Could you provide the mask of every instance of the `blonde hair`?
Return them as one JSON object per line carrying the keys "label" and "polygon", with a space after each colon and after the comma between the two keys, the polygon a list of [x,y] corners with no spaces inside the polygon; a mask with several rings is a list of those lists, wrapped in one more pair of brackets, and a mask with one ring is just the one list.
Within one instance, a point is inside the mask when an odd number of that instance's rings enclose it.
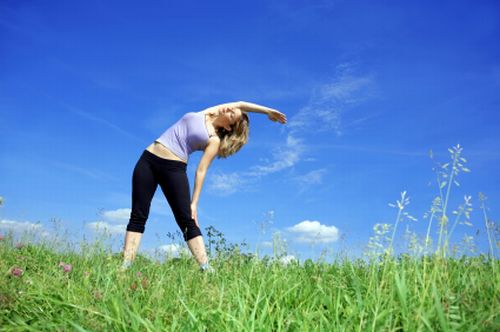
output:
{"label": "blonde hair", "polygon": [[233,131],[228,131],[223,128],[219,128],[217,133],[220,139],[220,145],[219,147],[218,158],[226,158],[240,150],[242,146],[246,144],[248,140],[249,134],[249,118],[246,112],[242,112],[242,116],[240,120],[231,126]]}

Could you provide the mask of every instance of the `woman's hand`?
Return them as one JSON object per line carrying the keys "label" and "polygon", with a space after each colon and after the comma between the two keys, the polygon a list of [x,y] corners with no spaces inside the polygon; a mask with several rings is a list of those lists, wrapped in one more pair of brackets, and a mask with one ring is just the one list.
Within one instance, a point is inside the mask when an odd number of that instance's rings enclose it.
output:
{"label": "woman's hand", "polygon": [[286,117],[286,115],[276,110],[272,109],[268,112],[268,118],[272,121],[276,122],[277,121],[281,123],[281,124],[285,124],[287,120]]}
{"label": "woman's hand", "polygon": [[200,227],[198,222],[197,213],[197,205],[195,204],[191,204],[191,210],[192,218],[194,219],[195,223],[198,227]]}

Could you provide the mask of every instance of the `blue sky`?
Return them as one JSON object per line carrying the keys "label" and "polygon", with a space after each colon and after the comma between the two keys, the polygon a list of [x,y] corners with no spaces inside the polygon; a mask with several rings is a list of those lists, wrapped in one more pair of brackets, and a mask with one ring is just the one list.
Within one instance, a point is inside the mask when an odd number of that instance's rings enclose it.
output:
{"label": "blue sky", "polygon": [[[500,125],[498,112],[500,104],[500,5],[495,1],[422,1],[414,2],[380,1],[151,1],[147,6],[125,1],[48,2],[28,1],[2,1],[0,9],[0,194],[5,203],[0,208],[0,233],[30,229],[49,237],[53,235],[53,219],[68,232],[69,239],[94,238],[96,222],[112,230],[114,248],[120,248],[130,207],[132,169],[143,150],[183,114],[225,102],[241,100],[267,105],[285,113],[290,121],[283,126],[252,113],[250,141],[237,155],[225,160],[215,160],[208,172],[199,205],[199,217],[202,228],[213,225],[232,242],[246,241],[254,250],[258,242],[262,252],[272,252],[269,243],[278,231],[288,244],[288,252],[300,258],[315,257],[323,250],[361,255],[377,223],[394,223],[397,211],[389,206],[406,190],[411,200],[405,210],[419,220],[398,225],[397,244],[403,246],[405,227],[424,237],[429,222],[423,216],[438,193],[429,149],[437,161],[448,162],[450,147],[460,144],[471,172],[459,174],[460,187],[453,187],[449,211],[461,205],[464,195],[472,195],[471,227],[458,225],[451,240],[458,245],[465,235],[472,235],[479,251],[486,252],[488,245],[477,193],[486,193],[490,219],[497,221],[499,211]],[[141,249],[146,252],[172,243],[165,234],[178,230],[167,202],[159,189],[155,196]],[[192,186],[200,152],[191,155],[187,172]],[[430,234],[437,239],[435,226]]]}

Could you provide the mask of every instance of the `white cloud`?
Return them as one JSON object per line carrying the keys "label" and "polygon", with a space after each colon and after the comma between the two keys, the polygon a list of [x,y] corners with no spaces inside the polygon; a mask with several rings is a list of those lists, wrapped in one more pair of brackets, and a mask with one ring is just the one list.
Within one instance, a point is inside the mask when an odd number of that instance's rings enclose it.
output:
{"label": "white cloud", "polygon": [[95,222],[91,222],[86,224],[86,227],[90,229],[95,232],[99,232],[108,233],[112,235],[125,234],[126,229],[126,225],[124,224],[117,224],[119,225],[112,224],[102,221],[97,221]]}
{"label": "white cloud", "polygon": [[285,266],[297,261],[296,257],[292,255],[287,255],[279,258],[279,262]]}
{"label": "white cloud", "polygon": [[296,241],[303,243],[325,243],[336,242],[339,238],[339,230],[334,226],[321,225],[319,221],[311,221],[305,220],[287,229],[290,233],[295,233],[297,236]]}
{"label": "white cloud", "polygon": [[85,224],[87,228],[95,232],[111,233],[112,235],[123,234],[126,232],[126,227],[128,223],[130,215],[131,209],[127,208],[122,208],[114,210],[101,210],[99,213],[105,220],[96,221]]}
{"label": "white cloud", "polygon": [[163,245],[157,248],[162,252],[164,252],[167,256],[168,257],[176,257],[182,254],[186,254],[188,253],[188,249],[178,244],[166,244],[168,245]]}
{"label": "white cloud", "polygon": [[1,220],[0,221],[0,229],[4,229],[21,232],[26,231],[38,230],[42,228],[42,225],[39,223],[33,223],[26,221],[23,222],[19,221],[3,219]]}
{"label": "white cloud", "polygon": [[111,221],[121,223],[128,223],[130,217],[131,209],[129,208],[119,208],[121,209],[111,210],[105,210],[100,212],[100,213],[103,217],[109,221]]}

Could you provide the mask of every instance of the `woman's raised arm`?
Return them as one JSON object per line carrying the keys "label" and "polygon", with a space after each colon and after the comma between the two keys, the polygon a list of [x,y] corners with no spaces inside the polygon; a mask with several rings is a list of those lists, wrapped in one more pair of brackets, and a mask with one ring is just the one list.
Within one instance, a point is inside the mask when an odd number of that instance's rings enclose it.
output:
{"label": "woman's raised arm", "polygon": [[240,108],[242,111],[260,113],[268,115],[268,118],[273,121],[277,121],[283,124],[287,123],[286,122],[286,115],[274,109],[253,103],[241,101],[233,103],[229,103],[230,107],[233,106]]}

